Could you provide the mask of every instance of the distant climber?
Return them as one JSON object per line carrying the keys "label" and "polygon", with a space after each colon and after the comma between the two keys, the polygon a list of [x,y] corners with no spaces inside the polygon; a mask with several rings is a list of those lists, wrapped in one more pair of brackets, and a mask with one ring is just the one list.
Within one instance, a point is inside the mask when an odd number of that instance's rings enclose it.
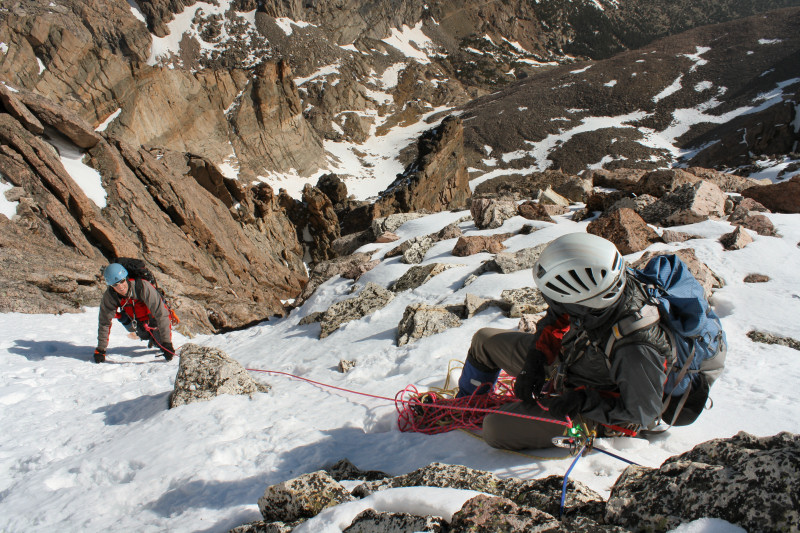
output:
{"label": "distant climber", "polygon": [[[490,392],[501,369],[516,378],[514,392],[518,400],[500,407],[501,411],[559,420],[568,416],[596,429],[598,436],[635,435],[640,429],[651,428],[664,419],[668,424],[683,425],[692,423],[702,410],[708,397],[709,386],[722,370],[725,354],[724,332],[718,329],[711,350],[698,346],[698,352],[704,352],[702,365],[689,376],[681,370],[675,347],[678,337],[667,326],[646,286],[627,265],[613,243],[592,234],[576,233],[558,237],[545,248],[533,269],[533,277],[549,307],[535,334],[491,328],[479,329],[473,337],[459,382],[459,397]],[[483,422],[483,437],[493,447],[508,449],[544,448],[552,445],[553,439],[562,435],[563,426],[540,420],[533,420],[493,413],[486,416]],[[681,390],[674,386],[676,373],[678,382],[685,382]]]}
{"label": "distant climber", "polygon": [[173,360],[174,348],[171,341],[171,329],[170,312],[162,296],[156,288],[147,280],[130,277],[127,269],[119,263],[112,263],[105,268],[103,275],[108,286],[104,294],[99,310],[97,346],[94,352],[94,362],[99,363],[104,362],[112,323],[115,318],[130,332],[135,333],[141,340],[148,341],[149,345],[159,348],[167,361]]}

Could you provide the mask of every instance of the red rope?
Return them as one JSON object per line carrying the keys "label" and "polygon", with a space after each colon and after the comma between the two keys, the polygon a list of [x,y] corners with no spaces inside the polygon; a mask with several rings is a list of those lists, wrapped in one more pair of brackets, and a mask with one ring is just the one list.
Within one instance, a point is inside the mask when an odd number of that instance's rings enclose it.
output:
{"label": "red rope", "polygon": [[[479,429],[484,417],[488,414],[500,412],[496,408],[514,400],[513,392],[507,383],[501,380],[494,391],[487,394],[475,394],[469,397],[451,399],[428,393],[421,395],[412,384],[397,394],[394,399],[388,397],[361,392],[320,382],[285,372],[270,370],[245,368],[249,371],[282,375],[316,385],[367,397],[394,402],[398,413],[398,427],[405,432],[413,431],[428,434],[435,434],[463,428],[468,429]],[[563,421],[510,412],[501,412],[506,415],[526,419],[547,422],[572,427],[571,420]],[[426,402],[425,397],[431,400]],[[405,398],[408,394],[413,396]]]}

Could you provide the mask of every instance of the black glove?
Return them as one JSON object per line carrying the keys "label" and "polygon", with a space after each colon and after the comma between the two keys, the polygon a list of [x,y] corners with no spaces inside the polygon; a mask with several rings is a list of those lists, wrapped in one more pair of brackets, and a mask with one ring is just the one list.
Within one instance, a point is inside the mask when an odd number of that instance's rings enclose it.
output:
{"label": "black glove", "polygon": [[573,418],[580,414],[587,397],[586,393],[582,390],[571,390],[561,395],[545,401],[545,406],[548,407],[548,413],[552,416],[560,419],[568,416]]}
{"label": "black glove", "polygon": [[166,342],[161,345],[162,355],[165,357],[166,361],[170,361],[173,359],[175,352],[174,346],[170,342]]}
{"label": "black glove", "polygon": [[544,357],[538,353],[531,353],[527,359],[523,370],[517,375],[514,386],[514,392],[516,397],[526,403],[534,404],[540,394],[546,380]]}
{"label": "black glove", "polygon": [[96,363],[100,363],[105,362],[106,358],[106,351],[107,350],[103,349],[96,348],[94,352],[94,362]]}

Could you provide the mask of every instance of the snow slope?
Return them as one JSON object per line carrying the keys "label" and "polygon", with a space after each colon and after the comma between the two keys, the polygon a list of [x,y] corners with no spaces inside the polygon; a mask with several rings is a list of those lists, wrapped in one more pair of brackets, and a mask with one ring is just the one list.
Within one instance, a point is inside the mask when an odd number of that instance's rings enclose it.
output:
{"label": "snow slope", "polygon": [[[252,398],[227,396],[170,410],[166,408],[179,361],[153,362],[155,354],[126,336],[120,326],[112,329],[108,364],[93,365],[97,308],[60,316],[0,314],[0,473],[0,531],[191,531],[220,532],[260,517],[256,503],[267,486],[348,458],[358,467],[400,475],[435,461],[462,464],[508,476],[534,478],[564,473],[569,463],[562,450],[534,452],[553,461],[492,449],[479,439],[460,431],[434,436],[399,432],[393,403],[308,384],[282,376],[256,373],[255,377],[274,386],[270,392]],[[800,217],[771,214],[781,237],[755,236],[755,242],[740,251],[723,251],[716,238],[732,229],[726,222],[710,221],[679,228],[705,237],[686,243],[727,282],[712,298],[731,343],[725,372],[712,390],[714,406],[693,425],[650,439],[602,439],[600,446],[641,464],[653,466],[704,441],[745,431],[764,436],[783,431],[800,432],[798,352],[787,347],[752,343],[745,335],[752,328],[800,339],[800,272]],[[417,289],[399,294],[388,306],[319,340],[319,324],[298,325],[302,317],[352,295],[353,281],[337,278],[323,284],[309,301],[286,317],[230,334],[194,338],[192,342],[221,348],[249,368],[283,371],[348,389],[390,398],[411,383],[421,389],[443,385],[449,360],[463,360],[473,332],[484,326],[515,328],[518,320],[505,318],[496,310],[488,310],[443,333],[397,348],[394,334],[405,307],[412,303],[461,303],[466,293],[499,298],[501,290],[531,285],[530,270],[504,275],[488,272],[464,289],[463,281],[488,255],[452,257],[453,240],[437,243],[424,261],[458,264]],[[382,509],[415,510],[448,516],[469,494],[421,489],[388,493],[373,504]],[[571,475],[605,496],[626,464],[603,454],[590,454],[580,460]],[[533,246],[566,232],[583,231],[586,224],[561,215],[556,224],[534,223],[541,230],[505,241],[511,251]],[[468,216],[467,212],[433,214],[407,223],[396,232],[404,239],[432,232]],[[307,531],[340,531],[361,505],[332,509],[305,527]],[[361,288],[368,280],[387,286],[410,267],[391,257],[355,283]],[[470,219],[459,223],[466,235],[514,231],[529,222],[517,216],[496,230],[477,230]],[[718,520],[700,520],[679,531],[738,531],[735,527]],[[744,284],[743,278],[754,271],[771,277],[768,283]],[[357,368],[344,375],[335,369],[341,359],[356,360]],[[380,257],[398,243],[366,245]],[[189,341],[176,335],[176,347]]]}

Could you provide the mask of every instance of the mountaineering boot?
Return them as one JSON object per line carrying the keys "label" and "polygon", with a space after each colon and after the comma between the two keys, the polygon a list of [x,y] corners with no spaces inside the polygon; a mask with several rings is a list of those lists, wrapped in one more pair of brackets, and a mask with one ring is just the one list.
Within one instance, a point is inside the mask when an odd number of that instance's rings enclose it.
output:
{"label": "mountaineering boot", "polygon": [[477,394],[486,394],[491,391],[499,375],[500,370],[484,370],[479,368],[467,358],[464,364],[458,384],[459,388],[456,398],[470,396],[477,391]]}

